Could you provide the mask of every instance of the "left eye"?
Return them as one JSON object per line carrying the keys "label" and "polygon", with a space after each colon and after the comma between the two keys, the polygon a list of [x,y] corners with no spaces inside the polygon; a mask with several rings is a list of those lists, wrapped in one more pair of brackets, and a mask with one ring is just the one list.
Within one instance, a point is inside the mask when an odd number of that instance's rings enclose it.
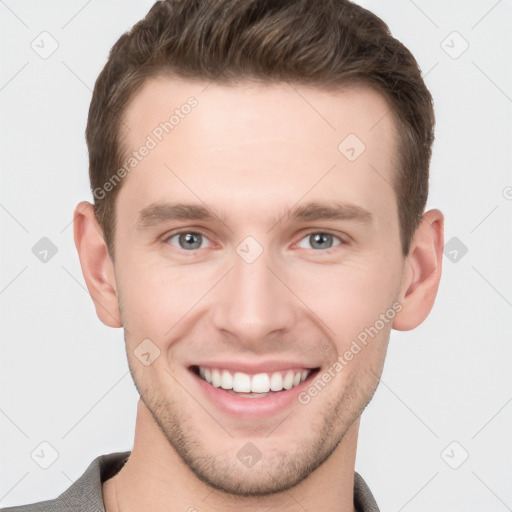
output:
{"label": "left eye", "polygon": [[[178,247],[185,250],[196,250],[204,247],[202,243],[209,240],[203,235],[199,233],[193,232],[183,232],[171,236],[166,239],[170,244]],[[177,238],[177,244],[172,241]]]}
{"label": "left eye", "polygon": [[[319,232],[317,233],[312,233],[305,237],[300,241],[298,245],[303,248],[324,249],[329,249],[336,245],[342,243],[340,238],[335,236],[328,233]],[[337,239],[338,244],[332,243]]]}

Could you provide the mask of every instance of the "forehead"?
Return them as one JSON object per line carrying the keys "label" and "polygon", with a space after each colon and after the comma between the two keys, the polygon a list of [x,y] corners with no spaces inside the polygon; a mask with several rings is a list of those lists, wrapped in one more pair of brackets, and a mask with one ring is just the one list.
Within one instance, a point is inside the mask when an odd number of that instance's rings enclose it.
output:
{"label": "forehead", "polygon": [[[210,82],[160,76],[148,79],[126,107],[123,117],[122,136],[129,147],[135,146],[156,129],[155,138],[159,136],[159,126],[170,120],[172,130],[181,124],[179,132],[186,132],[188,123],[180,123],[192,112],[194,120],[193,128],[196,138],[206,136],[212,141],[217,133],[220,139],[230,135],[247,136],[253,127],[255,132],[267,131],[269,135],[290,135],[311,140],[311,131],[318,131],[321,136],[327,138],[326,143],[336,142],[347,132],[356,134],[363,142],[369,141],[377,151],[376,143],[381,141],[386,145],[393,145],[395,125],[389,104],[382,95],[373,88],[362,84],[327,89],[284,82],[274,83],[264,83],[247,80],[241,83],[226,85]],[[197,104],[190,109],[192,103]]]}
{"label": "forehead", "polygon": [[123,138],[127,149],[126,160],[135,152],[140,154],[125,180],[120,195],[130,195],[130,204],[136,209],[171,196],[179,196],[180,200],[207,202],[213,206],[238,207],[250,216],[260,209],[268,210],[271,204],[296,202],[306,195],[313,201],[321,198],[342,199],[352,204],[358,202],[367,209],[383,207],[385,201],[395,201],[392,185],[396,164],[396,127],[388,104],[381,94],[368,87],[352,87],[329,91],[313,87],[286,83],[266,84],[252,82],[230,85],[159,77],[148,80],[127,107],[124,117]]}

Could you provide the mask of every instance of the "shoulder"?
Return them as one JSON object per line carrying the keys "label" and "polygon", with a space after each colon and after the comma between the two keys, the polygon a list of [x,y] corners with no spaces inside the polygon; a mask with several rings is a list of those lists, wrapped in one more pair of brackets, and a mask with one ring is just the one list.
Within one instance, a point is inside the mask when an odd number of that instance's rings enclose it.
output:
{"label": "shoulder", "polygon": [[83,474],[71,486],[55,499],[48,500],[30,504],[5,508],[1,508],[1,512],[105,512],[102,496],[102,483],[116,474],[123,466],[131,452],[128,451],[124,452],[118,452],[102,455],[94,459]]}
{"label": "shoulder", "polygon": [[354,479],[354,504],[357,512],[379,512],[379,508],[372,493],[370,489],[362,477],[359,473],[355,472]]}

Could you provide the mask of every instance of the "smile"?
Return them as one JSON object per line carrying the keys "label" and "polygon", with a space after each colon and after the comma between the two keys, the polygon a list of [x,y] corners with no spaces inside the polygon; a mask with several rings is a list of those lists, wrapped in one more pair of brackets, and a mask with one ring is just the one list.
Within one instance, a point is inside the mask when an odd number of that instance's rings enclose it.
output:
{"label": "smile", "polygon": [[219,387],[225,390],[232,390],[238,393],[267,393],[271,391],[277,392],[290,389],[297,386],[302,382],[306,380],[312,370],[303,368],[254,374],[253,375],[238,371],[232,372],[226,369],[216,368],[210,368],[198,366],[196,372],[200,378],[217,388]]}
{"label": "smile", "polygon": [[319,374],[320,367],[307,367],[287,362],[270,361],[257,363],[226,361],[219,361],[211,364],[201,363],[192,365],[188,367],[197,388],[205,400],[219,412],[229,416],[237,422],[257,421],[274,418],[276,414],[284,414],[293,407],[297,407],[297,395],[310,385],[311,381]]}

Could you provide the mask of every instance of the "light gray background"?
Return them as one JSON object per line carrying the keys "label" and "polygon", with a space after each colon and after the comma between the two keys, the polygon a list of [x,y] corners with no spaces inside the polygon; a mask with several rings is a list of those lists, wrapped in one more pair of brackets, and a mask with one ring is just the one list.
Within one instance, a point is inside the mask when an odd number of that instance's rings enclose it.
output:
{"label": "light gray background", "polygon": [[[444,257],[444,274],[434,309],[427,321],[412,333],[393,332],[381,385],[362,419],[356,468],[368,483],[383,511],[512,511],[512,341],[511,337],[512,279],[512,185],[511,156],[512,94],[511,52],[512,1],[367,0],[361,3],[381,16],[417,58],[435,100],[437,123],[429,206],[440,208],[446,215],[446,243],[454,236],[458,252]],[[84,283],[72,237],[72,211],[78,200],[90,200],[84,132],[92,88],[114,41],[147,12],[153,0],[100,0],[36,1],[0,0],[1,73],[0,78],[2,186],[0,192],[0,220],[2,231],[0,298],[2,317],[0,429],[1,442],[0,505],[7,506],[53,498],[65,490],[99,454],[132,449],[137,394],[128,371],[121,329],[109,329],[99,322]],[[32,252],[32,247],[45,235],[57,246],[58,253],[44,264]],[[48,469],[42,469],[30,455],[41,452],[41,442],[49,442],[59,457]],[[31,47],[32,41],[48,51],[51,43],[44,30],[58,42],[58,49],[44,60]],[[48,462],[52,450],[42,445]],[[460,244],[467,246],[467,254],[462,255]]]}

